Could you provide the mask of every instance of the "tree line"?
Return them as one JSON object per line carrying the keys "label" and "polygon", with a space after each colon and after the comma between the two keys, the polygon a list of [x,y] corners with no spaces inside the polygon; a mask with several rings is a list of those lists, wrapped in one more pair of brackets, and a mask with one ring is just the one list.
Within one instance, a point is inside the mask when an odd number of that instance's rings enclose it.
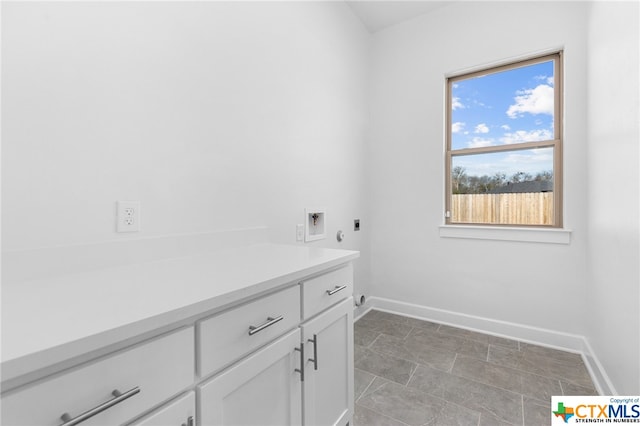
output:
{"label": "tree line", "polygon": [[473,176],[468,175],[465,168],[461,166],[457,166],[452,169],[452,190],[453,194],[479,194],[488,193],[495,189],[514,183],[533,181],[553,181],[553,171],[543,171],[534,175],[524,172],[517,172],[508,177],[505,173],[498,172],[493,175]]}

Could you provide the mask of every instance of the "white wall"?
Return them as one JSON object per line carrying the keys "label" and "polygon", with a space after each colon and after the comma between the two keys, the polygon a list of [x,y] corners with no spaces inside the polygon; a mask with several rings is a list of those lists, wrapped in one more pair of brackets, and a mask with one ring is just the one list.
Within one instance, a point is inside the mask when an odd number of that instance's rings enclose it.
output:
{"label": "white wall", "polygon": [[[303,222],[304,207],[327,207],[329,238],[313,245],[362,250],[362,258],[355,263],[358,282],[367,282],[369,221],[365,205],[364,135],[366,114],[365,89],[369,35],[347,6],[338,2],[106,2],[41,3],[2,3],[2,140],[3,252],[49,247],[58,247],[267,226],[274,242],[295,243],[295,225]],[[115,234],[115,200],[141,200],[142,232],[135,234]],[[334,235],[339,228],[346,232],[346,241],[338,245]],[[353,233],[353,218],[361,218],[363,231]]]}
{"label": "white wall", "polygon": [[[342,2],[79,3],[2,3],[2,247],[5,254],[40,248],[94,244],[267,226],[274,242],[293,243],[306,206],[325,206],[329,215],[329,239],[312,244],[362,250],[362,257],[356,264],[357,291],[429,307],[550,330],[586,335],[618,391],[638,394],[638,192],[637,99],[623,96],[637,91],[638,62],[626,45],[637,48],[637,15],[596,3],[592,6],[575,2],[483,2],[457,3],[373,35],[373,64],[367,63],[369,37]],[[573,230],[571,245],[444,239],[437,235],[443,212],[443,126],[445,74],[551,48],[565,48],[565,226]],[[114,233],[115,200],[141,199],[143,231],[135,235]],[[618,181],[634,195],[621,205]],[[338,245],[333,236],[340,227],[348,234],[346,242]],[[352,232],[352,219],[361,218],[363,231]]]}
{"label": "white wall", "polygon": [[[581,2],[456,2],[426,15],[376,33],[373,48],[371,159],[372,217],[372,293],[381,297],[483,318],[578,335],[586,333],[584,308],[586,287],[586,141],[586,6]],[[564,200],[565,226],[573,231],[570,245],[439,238],[438,226],[443,224],[444,200],[444,87],[447,74],[553,48],[564,48],[565,81]]]}
{"label": "white wall", "polygon": [[588,247],[589,276],[587,293],[589,297],[589,340],[618,394],[640,394],[640,252],[639,165],[640,115],[639,18],[640,8],[637,2],[594,2],[591,7],[588,43],[589,54],[588,69],[589,94],[588,99],[588,162],[589,166],[588,195],[589,240]]}

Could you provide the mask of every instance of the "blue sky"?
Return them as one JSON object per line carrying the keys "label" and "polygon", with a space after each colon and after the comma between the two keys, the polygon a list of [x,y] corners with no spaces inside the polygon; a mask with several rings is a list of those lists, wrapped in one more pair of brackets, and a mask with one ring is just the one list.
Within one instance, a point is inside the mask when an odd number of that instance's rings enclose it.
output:
{"label": "blue sky", "polygon": [[[452,89],[452,149],[494,146],[553,139],[554,90],[553,85],[553,61],[545,62],[455,82]],[[511,175],[519,171],[527,172],[533,175],[541,171],[552,170],[553,160],[553,149],[542,149],[513,151],[504,153],[454,157],[454,166],[459,165],[465,167],[469,175],[480,175],[501,172]]]}

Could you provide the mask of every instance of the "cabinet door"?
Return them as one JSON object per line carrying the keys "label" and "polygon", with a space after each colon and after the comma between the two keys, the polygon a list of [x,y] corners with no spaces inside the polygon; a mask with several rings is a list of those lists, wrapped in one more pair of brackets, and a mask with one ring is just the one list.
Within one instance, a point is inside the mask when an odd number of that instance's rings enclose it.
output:
{"label": "cabinet door", "polygon": [[300,344],[301,337],[300,330],[297,329],[227,369],[204,384],[198,387],[199,425],[204,426],[215,425],[274,426],[301,425],[301,376],[295,370],[300,368],[300,353],[296,349]]}
{"label": "cabinet door", "polygon": [[302,324],[303,341],[305,345],[305,380],[303,384],[303,409],[305,425],[344,425],[352,419],[354,402],[353,397],[354,375],[353,364],[353,298],[351,297],[343,302],[331,308],[312,320]]}
{"label": "cabinet door", "polygon": [[133,423],[128,426],[195,426],[195,393],[192,391],[178,398],[153,412],[149,415]]}

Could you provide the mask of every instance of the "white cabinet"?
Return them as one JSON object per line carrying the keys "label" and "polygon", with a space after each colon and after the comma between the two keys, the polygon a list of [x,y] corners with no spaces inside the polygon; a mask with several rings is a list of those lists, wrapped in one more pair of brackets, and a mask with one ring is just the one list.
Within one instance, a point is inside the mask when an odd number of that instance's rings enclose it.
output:
{"label": "white cabinet", "polygon": [[301,424],[301,389],[300,352],[296,350],[300,344],[300,330],[296,329],[240,362],[198,387],[199,395],[200,425],[237,425],[284,426]]}
{"label": "white cabinet", "polygon": [[196,426],[196,421],[195,413],[196,407],[196,402],[195,393],[193,391],[181,396],[141,419],[128,426]]}
{"label": "white cabinet", "polygon": [[[118,425],[130,420],[177,394],[192,384],[194,379],[194,331],[192,326],[128,349],[61,373],[2,396],[2,424],[14,426],[24,425],[57,426],[63,423],[61,416],[66,413],[69,419],[77,418],[90,410],[100,407],[105,409],[84,421],[81,425]],[[124,394],[120,399],[112,394],[114,389]]]}
{"label": "white cabinet", "polygon": [[353,298],[349,298],[329,309],[313,319],[302,324],[302,334],[305,345],[305,378],[303,386],[304,402],[304,417],[303,424],[307,426],[316,425],[346,425],[351,419],[354,411],[353,390],[354,385],[353,356]]}
{"label": "white cabinet", "polygon": [[72,419],[87,417],[80,422],[83,426],[186,426],[243,425],[247,426],[332,425],[345,426],[353,416],[353,271],[350,263],[335,264],[335,260],[323,270],[314,266],[313,275],[305,275],[298,269],[285,268],[282,274],[274,276],[270,267],[250,280],[269,282],[287,279],[275,285],[249,289],[242,287],[229,294],[222,292],[216,306],[211,309],[210,300],[203,300],[189,310],[189,315],[136,336],[105,345],[101,356],[81,353],[82,358],[73,358],[64,366],[10,387],[3,382],[1,423],[5,425],[58,426]]}
{"label": "white cabinet", "polygon": [[[224,363],[211,360],[230,360],[232,356],[220,356],[221,353],[243,353],[252,347],[252,337],[248,336],[249,324],[259,318],[276,319],[276,314],[296,312],[298,328],[239,361],[198,387],[199,426],[230,425],[259,426],[315,425],[346,425],[353,416],[353,310],[352,286],[353,272],[351,265],[341,268],[308,279],[295,286],[242,306],[203,321],[198,325],[200,344],[200,363],[203,374],[225,367]],[[274,322],[257,342],[262,343],[280,333]],[[290,296],[301,291],[302,296],[295,299]],[[303,306],[303,323],[300,316],[300,306]],[[229,318],[234,318],[231,325],[227,322]]]}

